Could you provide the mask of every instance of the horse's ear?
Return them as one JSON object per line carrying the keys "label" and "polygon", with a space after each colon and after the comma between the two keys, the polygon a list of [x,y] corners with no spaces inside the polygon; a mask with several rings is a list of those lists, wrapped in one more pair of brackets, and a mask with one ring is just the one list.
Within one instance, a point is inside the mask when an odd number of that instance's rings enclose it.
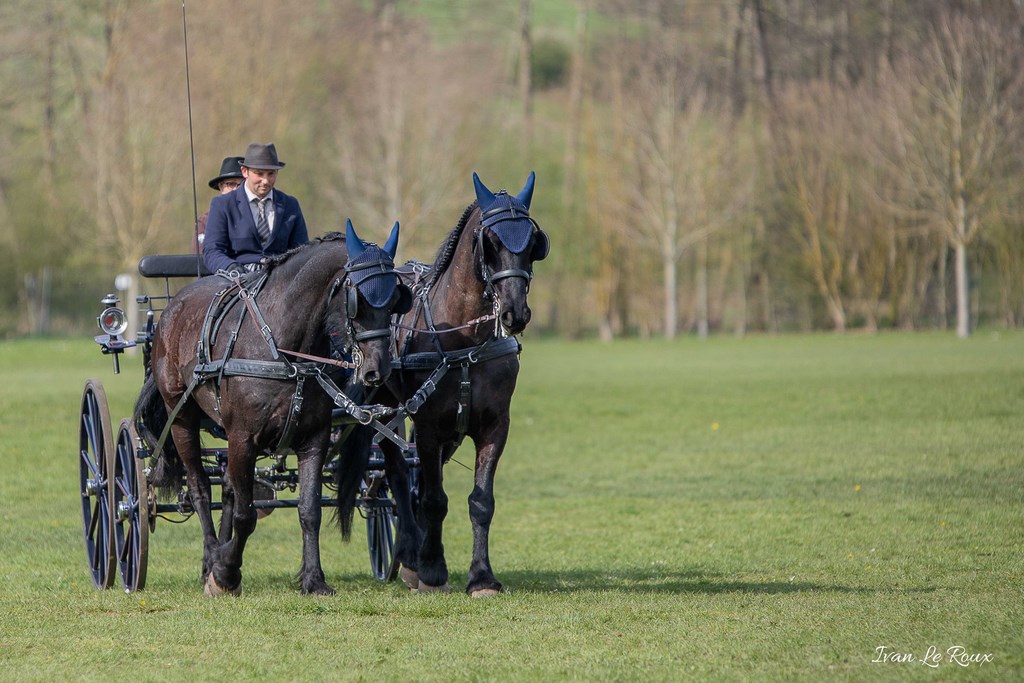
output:
{"label": "horse's ear", "polygon": [[481,208],[489,206],[494,201],[495,196],[480,180],[476,172],[474,172],[473,175],[474,186],[478,204]]}
{"label": "horse's ear", "polygon": [[535,174],[532,170],[523,188],[515,198],[528,209],[530,206],[534,189],[535,179]]}
{"label": "horse's ear", "polygon": [[396,221],[389,237],[383,248],[384,251],[391,256],[393,261],[396,255],[399,236],[399,222]]}
{"label": "horse's ear", "polygon": [[348,255],[350,260],[356,259],[365,249],[362,241],[357,235],[350,219],[348,219],[346,226],[346,246]]}

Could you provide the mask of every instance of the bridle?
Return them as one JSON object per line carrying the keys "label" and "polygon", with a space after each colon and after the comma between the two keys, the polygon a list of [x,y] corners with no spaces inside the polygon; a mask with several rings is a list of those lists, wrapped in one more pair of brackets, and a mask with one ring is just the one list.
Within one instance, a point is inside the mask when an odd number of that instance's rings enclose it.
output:
{"label": "bridle", "polygon": [[[338,289],[342,290],[345,322],[348,338],[353,342],[347,351],[352,355],[354,365],[358,367],[363,359],[357,343],[391,336],[391,327],[386,327],[357,331],[354,324],[359,312],[359,287],[368,285],[375,278],[394,273],[394,263],[381,252],[377,259],[360,262],[349,261],[346,265],[344,281],[336,278],[328,298],[328,305]],[[389,301],[395,297],[396,293],[392,293]],[[396,292],[399,286],[396,279]]]}
{"label": "bridle", "polygon": [[486,263],[484,244],[484,232],[489,229],[497,234],[501,223],[509,221],[517,221],[528,220],[533,226],[532,237],[534,243],[530,256],[530,262],[541,260],[546,257],[549,249],[549,239],[545,233],[522,205],[516,206],[516,202],[503,191],[496,196],[505,195],[509,199],[501,205],[482,213],[479,226],[474,233],[474,249],[477,254],[478,276],[484,284],[484,298],[497,304],[499,298],[495,284],[503,279],[514,278],[523,278],[526,282],[526,290],[528,294],[533,277],[532,269],[511,268],[492,272]]}

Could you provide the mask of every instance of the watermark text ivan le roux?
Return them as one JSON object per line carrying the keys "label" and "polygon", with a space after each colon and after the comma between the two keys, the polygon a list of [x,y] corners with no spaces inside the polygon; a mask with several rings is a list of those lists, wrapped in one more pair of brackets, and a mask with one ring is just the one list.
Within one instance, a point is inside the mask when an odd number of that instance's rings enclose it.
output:
{"label": "watermark text ivan le roux", "polygon": [[943,650],[935,646],[929,646],[923,655],[919,656],[909,652],[902,652],[890,647],[882,645],[875,648],[875,656],[871,663],[891,664],[917,663],[936,668],[944,664],[951,664],[966,668],[975,665],[980,666],[994,661],[994,655],[990,653],[970,652],[965,647],[958,645],[951,646]]}

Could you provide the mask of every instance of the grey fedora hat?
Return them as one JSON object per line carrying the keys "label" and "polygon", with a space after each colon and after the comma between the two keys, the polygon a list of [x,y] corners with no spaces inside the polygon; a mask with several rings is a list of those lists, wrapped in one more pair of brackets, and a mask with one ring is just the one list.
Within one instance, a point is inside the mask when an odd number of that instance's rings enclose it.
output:
{"label": "grey fedora hat", "polygon": [[212,189],[217,190],[220,183],[225,180],[234,178],[241,179],[243,178],[240,167],[244,157],[238,156],[230,156],[224,158],[221,165],[219,175],[209,181],[209,185]]}
{"label": "grey fedora hat", "polygon": [[241,165],[248,168],[266,170],[274,170],[282,168],[286,165],[279,161],[274,143],[250,143],[247,148],[246,153]]}

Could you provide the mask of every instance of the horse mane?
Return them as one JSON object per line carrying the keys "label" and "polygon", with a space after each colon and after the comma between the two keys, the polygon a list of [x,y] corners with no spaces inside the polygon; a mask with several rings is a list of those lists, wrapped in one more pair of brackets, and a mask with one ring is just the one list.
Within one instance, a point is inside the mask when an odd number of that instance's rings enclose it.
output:
{"label": "horse mane", "polygon": [[283,263],[295,254],[299,253],[311,248],[315,245],[325,242],[330,242],[339,240],[343,240],[347,237],[343,233],[335,231],[327,233],[322,236],[303,244],[294,247],[288,251],[281,254],[266,257],[266,268],[268,272],[275,267]]}
{"label": "horse mane", "polygon": [[427,288],[431,287],[451,263],[458,242],[472,212],[478,206],[478,202],[474,201],[464,211],[456,226],[452,230],[439,249],[429,279],[423,284]]}

